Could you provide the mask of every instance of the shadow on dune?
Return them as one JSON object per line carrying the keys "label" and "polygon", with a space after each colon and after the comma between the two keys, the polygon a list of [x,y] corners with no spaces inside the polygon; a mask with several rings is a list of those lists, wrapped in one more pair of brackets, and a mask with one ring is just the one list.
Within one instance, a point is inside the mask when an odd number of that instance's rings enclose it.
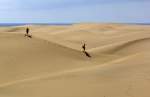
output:
{"label": "shadow on dune", "polygon": [[32,35],[29,35],[25,34],[25,37],[32,38]]}
{"label": "shadow on dune", "polygon": [[91,58],[91,56],[88,52],[84,51],[83,52],[87,57]]}

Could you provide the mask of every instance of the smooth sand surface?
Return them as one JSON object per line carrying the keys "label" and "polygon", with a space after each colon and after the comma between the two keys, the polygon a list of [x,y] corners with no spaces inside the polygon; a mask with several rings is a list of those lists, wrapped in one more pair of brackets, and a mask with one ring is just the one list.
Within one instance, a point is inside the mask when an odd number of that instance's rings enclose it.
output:
{"label": "smooth sand surface", "polygon": [[[26,26],[8,27],[0,27],[0,97],[150,97],[150,92],[149,94],[150,86],[150,26],[146,25],[113,24],[73,24],[75,25],[61,26],[31,25],[27,26],[30,28],[30,34],[32,34],[32,38],[24,37]],[[87,52],[93,57],[89,58],[83,53],[81,48],[83,43],[87,43]]]}

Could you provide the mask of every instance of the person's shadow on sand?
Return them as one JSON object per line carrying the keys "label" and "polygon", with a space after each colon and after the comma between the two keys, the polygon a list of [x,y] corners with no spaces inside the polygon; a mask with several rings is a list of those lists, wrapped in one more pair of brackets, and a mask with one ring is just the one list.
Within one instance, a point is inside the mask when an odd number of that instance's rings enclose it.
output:
{"label": "person's shadow on sand", "polygon": [[29,35],[29,33],[30,29],[28,28],[26,28],[26,32],[25,37],[32,38],[32,35]]}
{"label": "person's shadow on sand", "polygon": [[83,52],[87,57],[91,58],[91,56],[88,52],[84,51]]}
{"label": "person's shadow on sand", "polygon": [[82,46],[83,51],[82,51],[86,56],[90,58],[91,56],[86,50],[86,45],[85,42]]}
{"label": "person's shadow on sand", "polygon": [[25,37],[32,38],[32,35],[31,35],[27,34],[29,35],[25,34]]}

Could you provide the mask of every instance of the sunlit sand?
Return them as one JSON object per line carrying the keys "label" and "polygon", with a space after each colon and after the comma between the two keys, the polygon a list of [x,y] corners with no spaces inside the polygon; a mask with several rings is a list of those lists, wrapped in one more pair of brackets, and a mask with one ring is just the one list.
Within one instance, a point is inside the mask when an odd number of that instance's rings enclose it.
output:
{"label": "sunlit sand", "polygon": [[[146,25],[113,24],[75,24],[71,25],[57,26],[30,25],[26,26],[8,27],[0,27],[0,97],[150,97],[150,92],[149,94],[150,86],[150,26]],[[32,35],[32,38],[24,37],[26,27],[30,27],[30,35]],[[82,48],[83,43],[86,43],[86,51],[90,54],[90,58],[83,53]]]}

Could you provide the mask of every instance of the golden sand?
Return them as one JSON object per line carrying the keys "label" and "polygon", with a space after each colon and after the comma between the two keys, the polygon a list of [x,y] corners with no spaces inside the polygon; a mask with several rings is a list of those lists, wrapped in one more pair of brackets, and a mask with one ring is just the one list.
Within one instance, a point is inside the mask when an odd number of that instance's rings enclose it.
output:
{"label": "golden sand", "polygon": [[[26,26],[8,27],[1,27],[0,30],[0,97],[150,97],[150,92],[149,94],[150,86],[150,26],[137,25],[117,24],[76,24],[68,26],[43,26],[29,25],[30,30],[30,34],[32,34],[33,38],[24,37]],[[90,58],[86,57],[81,48],[83,43],[87,43],[87,47],[86,51],[93,57]]]}

